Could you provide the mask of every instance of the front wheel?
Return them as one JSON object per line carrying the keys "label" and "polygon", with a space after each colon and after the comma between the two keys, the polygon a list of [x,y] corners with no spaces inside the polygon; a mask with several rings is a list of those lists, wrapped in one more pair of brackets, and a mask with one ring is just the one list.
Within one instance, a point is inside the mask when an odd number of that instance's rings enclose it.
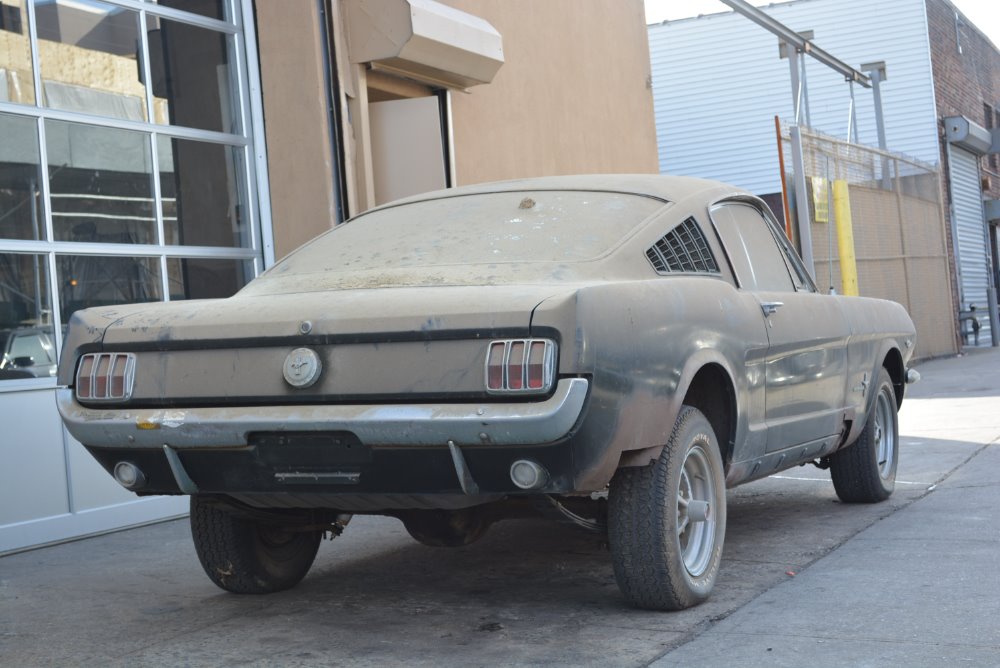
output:
{"label": "front wheel", "polygon": [[726,503],[723,465],[716,435],[710,423],[698,409],[686,405],[680,413],[670,438],[657,461],[646,466],[619,469],[612,481],[609,494],[608,517],[609,541],[616,580],[625,597],[636,607],[659,610],[678,610],[696,605],[707,599],[714,585],[720,565],[726,525]]}
{"label": "front wheel", "polygon": [[323,533],[316,530],[294,530],[290,527],[242,517],[194,494],[191,498],[190,519],[193,540],[202,567],[213,582],[224,590],[240,594],[262,594],[286,590],[296,585],[306,574],[314,561]]}
{"label": "front wheel", "polygon": [[883,368],[878,375],[877,394],[861,434],[853,444],[831,455],[830,460],[831,477],[838,497],[846,503],[872,503],[886,500],[894,490],[899,453],[899,439],[897,405],[894,387],[888,372]]}

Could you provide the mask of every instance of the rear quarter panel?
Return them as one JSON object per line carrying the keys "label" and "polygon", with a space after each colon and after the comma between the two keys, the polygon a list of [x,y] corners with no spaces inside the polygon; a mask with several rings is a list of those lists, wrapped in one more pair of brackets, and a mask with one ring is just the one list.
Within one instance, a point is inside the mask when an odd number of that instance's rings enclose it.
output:
{"label": "rear quarter panel", "polygon": [[[642,280],[587,285],[564,297],[547,300],[536,309],[532,324],[533,335],[542,335],[549,329],[561,332],[560,373],[565,375],[584,374],[592,376],[592,388],[587,418],[580,434],[577,489],[601,489],[613,476],[622,452],[662,445],[667,441],[689,385],[698,370],[708,363],[720,366],[733,382],[738,408],[734,442],[741,451],[733,453],[736,458],[749,458],[748,452],[763,450],[764,364],[768,344],[765,325],[756,301],[720,277],[675,275]],[[720,435],[723,447],[731,446],[728,435]]]}

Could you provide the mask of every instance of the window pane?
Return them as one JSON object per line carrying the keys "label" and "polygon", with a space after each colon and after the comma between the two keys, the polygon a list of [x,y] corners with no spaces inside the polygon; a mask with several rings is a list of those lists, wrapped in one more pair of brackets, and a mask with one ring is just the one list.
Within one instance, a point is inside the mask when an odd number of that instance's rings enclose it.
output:
{"label": "window pane", "polygon": [[168,279],[171,300],[215,298],[224,298],[232,295],[246,284],[252,277],[253,270],[251,261],[191,258],[169,258],[167,262]]}
{"label": "window pane", "polygon": [[[237,134],[241,129],[235,118],[232,103],[235,99],[235,80],[230,65],[231,39],[222,33],[179,22],[148,16],[150,61],[153,94],[158,108],[165,108],[167,123],[189,127]],[[157,122],[165,122],[158,114]]]}
{"label": "window pane", "polygon": [[169,245],[250,247],[250,232],[248,222],[243,219],[245,192],[242,164],[243,148],[172,138],[158,135],[158,155],[164,224],[165,243]]}
{"label": "window pane", "polygon": [[39,41],[39,57],[46,105],[53,108],[137,121],[146,120],[145,88],[139,73],[137,54],[138,36],[138,13],[93,0],[83,3],[46,2],[36,4],[35,11]]}
{"label": "window pane", "polygon": [[159,260],[155,258],[70,255],[57,257],[57,284],[59,288],[61,322],[67,323],[72,313],[79,309],[114,304],[148,302],[161,300],[161,288]]}
{"label": "window pane", "polygon": [[711,214],[732,263],[735,274],[742,288],[752,290],[775,291],[793,291],[794,287],[782,253],[767,224],[758,211],[749,205],[731,203],[712,208]]}
{"label": "window pane", "polygon": [[157,244],[152,185],[151,153],[148,135],[140,132],[122,130],[49,120],[46,125],[54,239],[62,241]]}
{"label": "window pane", "polygon": [[43,254],[31,254],[0,253],[0,381],[26,378],[55,376],[56,357],[51,324],[51,308],[49,298],[47,262]]}
{"label": "window pane", "polygon": [[24,0],[4,0],[0,5],[0,101],[13,103],[34,104],[35,100],[32,63],[29,42],[27,11]]}
{"label": "window pane", "polygon": [[146,0],[150,2],[158,4],[162,6],[189,12],[210,18],[221,20],[226,20],[229,18],[228,13],[228,1],[220,0]]}
{"label": "window pane", "polygon": [[0,191],[0,238],[38,240],[43,238],[44,221],[40,189],[41,174],[36,121],[32,119],[6,114],[0,114]]}

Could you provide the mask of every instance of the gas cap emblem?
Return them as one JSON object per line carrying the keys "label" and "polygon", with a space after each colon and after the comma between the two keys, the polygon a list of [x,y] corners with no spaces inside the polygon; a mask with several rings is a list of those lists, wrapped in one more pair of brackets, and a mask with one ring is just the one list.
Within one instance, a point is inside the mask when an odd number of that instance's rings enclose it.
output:
{"label": "gas cap emblem", "polygon": [[322,370],[320,358],[316,352],[308,348],[297,348],[290,352],[285,359],[283,367],[283,376],[287,383],[296,388],[306,388],[312,386],[318,379]]}

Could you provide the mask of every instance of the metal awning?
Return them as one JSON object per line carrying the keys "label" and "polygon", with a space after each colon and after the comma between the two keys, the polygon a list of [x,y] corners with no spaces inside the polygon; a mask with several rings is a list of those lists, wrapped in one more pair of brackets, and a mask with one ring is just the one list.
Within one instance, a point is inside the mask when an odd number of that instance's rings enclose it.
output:
{"label": "metal awning", "polygon": [[977,156],[985,155],[991,152],[993,141],[993,136],[990,130],[983,127],[963,116],[949,116],[944,119],[947,141],[973,153]]}
{"label": "metal awning", "polygon": [[491,82],[504,61],[501,35],[492,25],[483,19],[432,0],[346,0],[346,11],[350,61],[356,63],[368,63],[373,67],[434,86],[461,89]]}

